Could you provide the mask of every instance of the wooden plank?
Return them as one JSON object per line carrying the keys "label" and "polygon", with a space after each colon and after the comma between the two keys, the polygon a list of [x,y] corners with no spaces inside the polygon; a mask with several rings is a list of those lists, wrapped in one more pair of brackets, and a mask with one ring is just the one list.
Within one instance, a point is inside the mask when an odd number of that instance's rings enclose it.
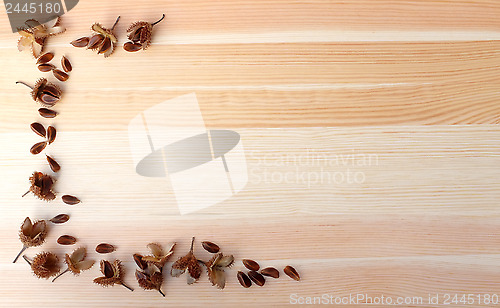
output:
{"label": "wooden plank", "polygon": [[[208,127],[273,127],[346,126],[403,124],[496,124],[500,122],[498,104],[498,42],[459,42],[451,44],[437,43],[310,44],[264,44],[249,48],[245,45],[185,46],[151,48],[147,54],[128,55],[122,50],[112,57],[104,59],[84,50],[67,49],[65,53],[71,60],[75,68],[68,83],[64,84],[64,98],[56,108],[63,114],[57,122],[69,130],[121,130],[138,113],[167,99],[195,91]],[[4,94],[4,110],[0,131],[11,129],[19,131],[36,117],[36,105],[30,102],[29,89],[15,84],[11,74],[0,76],[0,88]],[[36,78],[50,75],[34,72],[33,62],[24,54],[14,54],[16,61],[5,63],[6,71],[22,70],[15,79],[34,83]],[[134,60],[132,67],[122,67],[131,56]],[[92,113],[92,119],[82,116],[88,112]],[[109,114],[114,114],[113,121],[109,120]],[[7,57],[11,52],[1,51]]]}
{"label": "wooden plank", "polygon": [[[242,217],[255,214],[332,213],[417,213],[423,211],[434,213],[449,211],[474,214],[481,213],[496,213],[500,184],[498,180],[500,153],[500,133],[497,126],[400,126],[356,128],[264,129],[239,130],[247,160],[249,181],[244,190],[229,200],[202,211],[201,215],[224,215],[229,212]],[[123,215],[137,215],[136,202],[146,209],[148,213],[177,217],[178,211],[168,178],[147,178],[136,174],[130,151],[127,132],[72,132],[62,129],[56,142],[45,151],[58,160],[63,170],[59,177],[56,191],[83,196],[86,209],[110,215],[116,210]],[[22,204],[23,208],[42,206],[44,201],[34,201],[32,197],[20,198],[27,188],[29,175],[35,170],[49,171],[43,155],[33,157],[28,150],[40,138],[31,132],[16,134],[2,134],[0,144],[6,151],[0,154],[2,174],[11,180],[0,188],[0,192],[6,204]]]}

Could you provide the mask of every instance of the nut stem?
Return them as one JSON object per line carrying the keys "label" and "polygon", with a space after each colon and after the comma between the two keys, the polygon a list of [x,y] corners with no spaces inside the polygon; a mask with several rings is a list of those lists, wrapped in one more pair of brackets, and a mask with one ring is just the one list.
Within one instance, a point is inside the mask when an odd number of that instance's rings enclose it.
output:
{"label": "nut stem", "polygon": [[122,281],[120,284],[126,288],[131,291],[134,291],[134,289],[133,289],[124,283]]}
{"label": "nut stem", "polygon": [[13,262],[13,263],[17,263],[16,262],[22,253],[28,248],[27,246],[23,246],[23,247],[16,257],[15,258]]}
{"label": "nut stem", "polygon": [[165,296],[165,295],[161,289],[158,289],[158,291],[164,298]]}
{"label": "nut stem", "polygon": [[31,260],[25,255],[23,255],[23,259],[30,265],[32,264],[32,260]]}
{"label": "nut stem", "polygon": [[119,15],[111,29],[111,30],[115,30],[114,29],[120,19],[121,15],[120,17]]}
{"label": "nut stem", "polygon": [[56,276],[52,281],[53,282],[58,278],[69,271],[70,270],[69,267],[68,268]]}
{"label": "nut stem", "polygon": [[25,197],[30,191],[29,189],[27,192],[22,195],[22,197]]}
{"label": "nut stem", "polygon": [[194,246],[193,248],[195,237],[192,237],[191,248],[190,247],[190,252],[193,252],[193,250]]}
{"label": "nut stem", "polygon": [[165,18],[165,14],[163,14],[161,18],[162,19],[160,19],[157,21],[151,24],[151,26],[154,26],[160,22]]}
{"label": "nut stem", "polygon": [[16,84],[22,84],[28,87],[33,90],[34,88],[31,86],[27,84],[26,83],[21,81],[17,81]]}

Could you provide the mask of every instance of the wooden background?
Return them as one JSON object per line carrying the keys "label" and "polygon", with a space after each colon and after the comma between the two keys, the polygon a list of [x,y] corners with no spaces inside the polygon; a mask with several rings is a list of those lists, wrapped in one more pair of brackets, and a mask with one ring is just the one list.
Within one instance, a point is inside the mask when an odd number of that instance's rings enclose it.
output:
{"label": "wooden background", "polygon": [[[190,306],[288,306],[291,294],[306,296],[363,294],[401,297],[453,294],[500,294],[500,179],[500,18],[499,1],[239,1],[84,1],[63,17],[66,33],[50,39],[46,51],[56,52],[55,65],[64,53],[75,67],[68,82],[63,85],[64,97],[55,109],[61,114],[52,121],[40,118],[27,88],[14,84],[18,80],[33,83],[37,78],[50,76],[37,70],[28,53],[19,53],[3,7],[0,38],[2,111],[0,115],[0,246],[0,307],[55,306],[129,307]],[[128,144],[127,124],[136,114],[167,99],[195,92],[207,127],[235,130],[241,134],[251,178],[245,190],[224,202],[192,214],[180,217],[168,181],[140,177],[135,173]],[[25,216],[48,219],[59,213],[70,213],[70,222],[52,228],[46,244],[26,251],[29,256],[46,249],[62,255],[72,249],[56,245],[57,236],[70,233],[91,250],[102,241],[114,243],[119,249],[106,259],[123,259],[127,268],[126,282],[137,289],[132,293],[119,286],[105,289],[91,283],[99,274],[97,266],[77,277],[67,274],[54,283],[34,278],[25,262],[11,263],[21,246],[16,233]],[[141,290],[136,283],[131,255],[136,252],[146,253],[147,242],[178,243],[173,260],[187,252],[191,236],[216,242],[237,259],[223,292],[211,287],[205,274],[197,285],[187,286],[184,279],[168,278],[163,287],[167,297]],[[135,20],[156,21],[164,11],[168,18],[154,29],[153,45],[147,51],[129,55],[120,48],[109,59],[69,45],[71,40],[90,34],[89,27],[94,21],[110,27],[118,15],[123,16],[115,31],[123,45],[126,27]],[[22,195],[28,187],[28,176],[35,170],[48,171],[43,155],[33,156],[27,150],[40,139],[29,130],[30,122],[54,123],[60,133],[55,143],[46,151],[62,164],[56,190],[79,196],[84,203],[70,208],[58,200],[48,204]],[[299,283],[285,277],[268,281],[264,287],[241,288],[235,279],[243,258],[253,258],[265,266],[294,265],[304,278]],[[362,183],[313,183],[298,179],[285,183],[278,178],[289,172],[320,173],[323,169],[329,172],[357,172],[363,175]],[[355,164],[349,157],[377,157],[369,164]],[[262,171],[277,175],[278,181],[262,181]],[[197,245],[196,250],[200,258],[210,257]],[[92,251],[88,258],[102,259]]]}

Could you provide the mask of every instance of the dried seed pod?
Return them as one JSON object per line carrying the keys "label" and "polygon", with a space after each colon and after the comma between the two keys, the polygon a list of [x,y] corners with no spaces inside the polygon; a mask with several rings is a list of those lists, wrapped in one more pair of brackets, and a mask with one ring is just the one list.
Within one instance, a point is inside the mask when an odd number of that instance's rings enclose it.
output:
{"label": "dried seed pod", "polygon": [[31,154],[36,155],[40,153],[46,148],[47,144],[47,142],[43,141],[45,142],[40,142],[33,145],[30,150]]}
{"label": "dried seed pod", "polygon": [[273,267],[268,267],[263,269],[262,269],[260,273],[265,276],[271,277],[274,278],[279,278],[279,271]]}
{"label": "dried seed pod", "polygon": [[33,100],[38,102],[42,105],[46,107],[52,107],[60,100],[61,92],[59,88],[55,85],[47,82],[47,79],[41,77],[36,83],[34,87],[31,86],[23,82],[18,81],[16,84],[22,84],[32,89],[31,94]]}
{"label": "dried seed pod", "polygon": [[258,271],[260,267],[258,263],[252,260],[248,259],[243,259],[242,262],[247,269],[255,271]]}
{"label": "dried seed pod", "polygon": [[200,278],[202,270],[200,265],[198,261],[193,252],[194,246],[194,238],[193,236],[190,251],[186,255],[180,258],[172,265],[171,272],[171,276],[178,277],[184,273],[186,269],[188,270],[187,281],[188,284],[192,284]]}
{"label": "dried seed pod", "polygon": [[224,289],[226,280],[225,273],[224,269],[231,267],[234,262],[234,257],[231,255],[224,256],[223,254],[219,252],[214,255],[209,261],[205,263],[208,273],[209,281],[215,286],[220,289]]}
{"label": "dried seed pod", "polygon": [[39,57],[36,63],[37,65],[40,64],[44,64],[50,62],[54,57],[54,53],[50,52],[44,54]]}
{"label": "dried seed pod", "polygon": [[95,251],[101,254],[105,254],[113,252],[116,250],[114,246],[110,244],[106,243],[102,243],[98,245],[97,244]]}
{"label": "dried seed pod", "polygon": [[113,31],[117,24],[120,18],[120,15],[116,20],[112,28],[108,29],[103,27],[98,23],[93,24],[91,28],[93,32],[91,36],[85,40],[80,39],[81,43],[79,40],[73,42],[79,47],[87,46],[87,48],[93,50],[97,50],[99,54],[104,54],[105,58],[109,56],[114,52],[115,46],[118,41]]}
{"label": "dried seed pod", "polygon": [[63,202],[69,205],[75,205],[81,202],[77,197],[69,195],[63,195],[62,198]]}
{"label": "dried seed pod", "polygon": [[249,278],[257,285],[262,287],[265,283],[265,278],[259,273],[255,271],[252,270],[248,272],[248,274]]}
{"label": "dried seed pod", "polygon": [[72,66],[69,60],[68,60],[64,55],[61,60],[61,65],[64,71],[67,73],[72,71]]}
{"label": "dried seed pod", "polygon": [[161,245],[157,243],[151,243],[146,246],[151,250],[151,251],[153,255],[144,256],[143,259],[146,262],[154,265],[161,271],[164,266],[170,257],[173,253],[176,243],[173,243],[169,250],[165,253]]}
{"label": "dried seed pod", "polygon": [[49,63],[44,63],[46,64],[42,64],[38,65],[38,69],[42,72],[47,72],[51,71],[55,69],[55,66]]}
{"label": "dried seed pod", "polygon": [[46,156],[47,160],[52,171],[57,173],[61,168],[59,164],[51,157],[47,155]]}
{"label": "dried seed pod", "polygon": [[30,125],[30,126],[33,132],[34,132],[38,135],[44,138],[46,137],[46,131],[43,125],[39,123],[35,122]]}
{"label": "dried seed pod", "polygon": [[81,271],[88,270],[94,265],[95,261],[93,260],[85,260],[86,254],[86,247],[81,247],[73,251],[71,255],[67,254],[65,256],[65,260],[64,260],[67,265],[67,269],[54,278],[52,281],[53,282],[58,278],[70,270],[75,276],[81,273]]}
{"label": "dried seed pod", "polygon": [[211,253],[218,253],[220,249],[219,246],[212,242],[206,241],[204,241],[201,243],[203,248],[207,251]]}
{"label": "dried seed pod", "polygon": [[28,193],[31,192],[40,199],[47,201],[53,200],[56,196],[52,189],[53,185],[55,181],[51,176],[44,174],[40,172],[34,172],[32,176],[29,178],[31,185],[29,191],[24,194],[23,197]]}
{"label": "dried seed pod", "polygon": [[33,57],[38,58],[42,52],[46,38],[56,35],[65,31],[65,29],[59,25],[61,20],[59,16],[56,21],[52,27],[49,27],[33,19],[27,20],[25,23],[28,28],[20,29],[18,33],[22,36],[21,37],[18,42],[18,50],[21,51],[29,49],[32,53]]}
{"label": "dried seed pod", "polygon": [[72,245],[76,243],[77,241],[78,240],[74,237],[69,235],[62,235],[57,239],[57,243],[61,245]]}
{"label": "dried seed pod", "polygon": [[39,108],[38,111],[40,115],[41,116],[45,118],[54,118],[59,114],[55,111],[51,110],[47,108]]}
{"label": "dried seed pod", "polygon": [[291,266],[286,266],[284,269],[285,274],[289,276],[291,278],[297,281],[301,280],[300,279],[300,277],[297,271]]}
{"label": "dried seed pod", "polygon": [[238,271],[237,276],[237,278],[239,282],[243,287],[248,288],[252,285],[252,283],[248,276],[243,272],[242,271]]}
{"label": "dried seed pod", "polygon": [[59,258],[55,254],[48,252],[44,252],[37,254],[31,262],[26,256],[24,256],[25,260],[30,264],[34,274],[39,278],[43,278],[47,279],[51,277],[56,275],[60,271]]}
{"label": "dried seed pod", "polygon": [[47,138],[48,144],[50,144],[54,142],[56,137],[57,132],[55,128],[53,126],[49,126],[47,129]]}
{"label": "dried seed pod", "polygon": [[87,47],[89,43],[89,38],[87,37],[84,37],[80,38],[71,42],[70,44],[71,44],[75,47],[81,48],[86,47]]}
{"label": "dried seed pod", "polygon": [[163,282],[163,276],[161,272],[153,270],[151,273],[149,273],[137,270],[136,271],[135,275],[139,285],[145,290],[156,290],[164,297],[166,296],[165,295],[161,289],[161,286]]}
{"label": "dried seed pod", "polygon": [[68,221],[70,217],[68,214],[60,214],[49,220],[49,221],[55,224],[60,224],[64,223]]}
{"label": "dried seed pod", "polygon": [[128,39],[132,42],[128,42],[124,44],[124,49],[129,52],[134,52],[142,49],[146,50],[150,46],[153,27],[160,22],[166,17],[164,13],[163,16],[157,21],[153,23],[146,22],[142,21],[136,22],[129,26],[127,30],[128,34]]}
{"label": "dried seed pod", "polygon": [[101,260],[100,267],[101,273],[105,276],[99,277],[94,279],[94,283],[98,284],[104,287],[111,286],[115,284],[119,284],[123,286],[133,292],[133,289],[126,285],[123,281],[124,271],[120,260],[116,260],[112,263],[105,260]]}
{"label": "dried seed pod", "polygon": [[138,51],[142,49],[142,45],[140,43],[126,42],[123,47],[125,51],[130,52],[134,52]]}
{"label": "dried seed pod", "polygon": [[27,248],[39,246],[43,244],[45,240],[47,233],[47,226],[45,220],[39,220],[32,223],[29,217],[26,217],[21,226],[19,233],[19,238],[23,245],[23,247],[14,260],[13,263],[15,263],[19,257]]}
{"label": "dried seed pod", "polygon": [[69,76],[68,74],[58,69],[53,69],[52,71],[54,76],[60,81],[64,82],[68,80]]}

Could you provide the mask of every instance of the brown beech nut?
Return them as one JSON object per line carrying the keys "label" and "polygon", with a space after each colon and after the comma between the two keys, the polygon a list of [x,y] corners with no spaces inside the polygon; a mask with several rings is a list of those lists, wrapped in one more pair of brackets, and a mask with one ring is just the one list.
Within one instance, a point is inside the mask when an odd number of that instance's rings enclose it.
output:
{"label": "brown beech nut", "polygon": [[68,80],[69,79],[69,75],[66,73],[58,69],[53,69],[53,75],[60,81],[64,82]]}
{"label": "brown beech nut", "polygon": [[291,266],[286,266],[284,269],[285,274],[286,274],[291,278],[297,281],[301,280],[300,279],[300,277],[297,271]]}
{"label": "brown beech nut", "polygon": [[39,108],[38,111],[40,115],[41,116],[45,118],[54,118],[59,114],[55,111],[51,110],[47,108]]}
{"label": "brown beech nut", "polygon": [[64,71],[67,73],[72,71],[72,66],[69,60],[68,60],[64,55],[61,60],[61,65]]}
{"label": "brown beech nut", "polygon": [[260,267],[258,263],[252,260],[248,259],[243,259],[242,262],[247,269],[255,271],[258,271]]}
{"label": "brown beech nut", "polygon": [[218,253],[220,249],[219,246],[212,242],[204,241],[201,243],[203,248],[207,251],[211,253]]}
{"label": "brown beech nut", "polygon": [[34,132],[38,135],[44,138],[46,137],[46,131],[45,127],[42,124],[35,122],[30,125],[30,126],[33,132]]}
{"label": "brown beech nut", "polygon": [[87,37],[84,37],[80,38],[71,42],[70,44],[71,44],[75,47],[81,48],[86,47],[87,47],[89,43],[89,38]]}
{"label": "brown beech nut", "polygon": [[63,235],[58,238],[57,243],[61,245],[72,245],[76,243],[77,241],[78,240],[74,237],[69,235]]}
{"label": "brown beech nut", "polygon": [[50,62],[54,57],[54,55],[51,51],[40,56],[37,60],[36,64],[44,64]]}
{"label": "brown beech nut", "polygon": [[257,285],[262,287],[265,283],[265,278],[259,273],[255,271],[252,270],[248,272],[248,274],[249,278]]}
{"label": "brown beech nut", "polygon": [[242,271],[238,271],[237,276],[237,278],[239,282],[243,287],[248,288],[252,285],[252,283],[248,276],[243,272]]}
{"label": "brown beech nut", "polygon": [[110,244],[106,243],[102,243],[98,245],[97,244],[96,251],[97,252],[101,254],[105,254],[113,252],[116,250],[114,246]]}
{"label": "brown beech nut", "polygon": [[70,205],[75,205],[81,202],[77,197],[69,195],[63,195],[62,198],[63,202]]}
{"label": "brown beech nut", "polygon": [[260,272],[262,275],[274,278],[276,279],[279,278],[279,272],[276,268],[272,267],[269,267],[262,269]]}

